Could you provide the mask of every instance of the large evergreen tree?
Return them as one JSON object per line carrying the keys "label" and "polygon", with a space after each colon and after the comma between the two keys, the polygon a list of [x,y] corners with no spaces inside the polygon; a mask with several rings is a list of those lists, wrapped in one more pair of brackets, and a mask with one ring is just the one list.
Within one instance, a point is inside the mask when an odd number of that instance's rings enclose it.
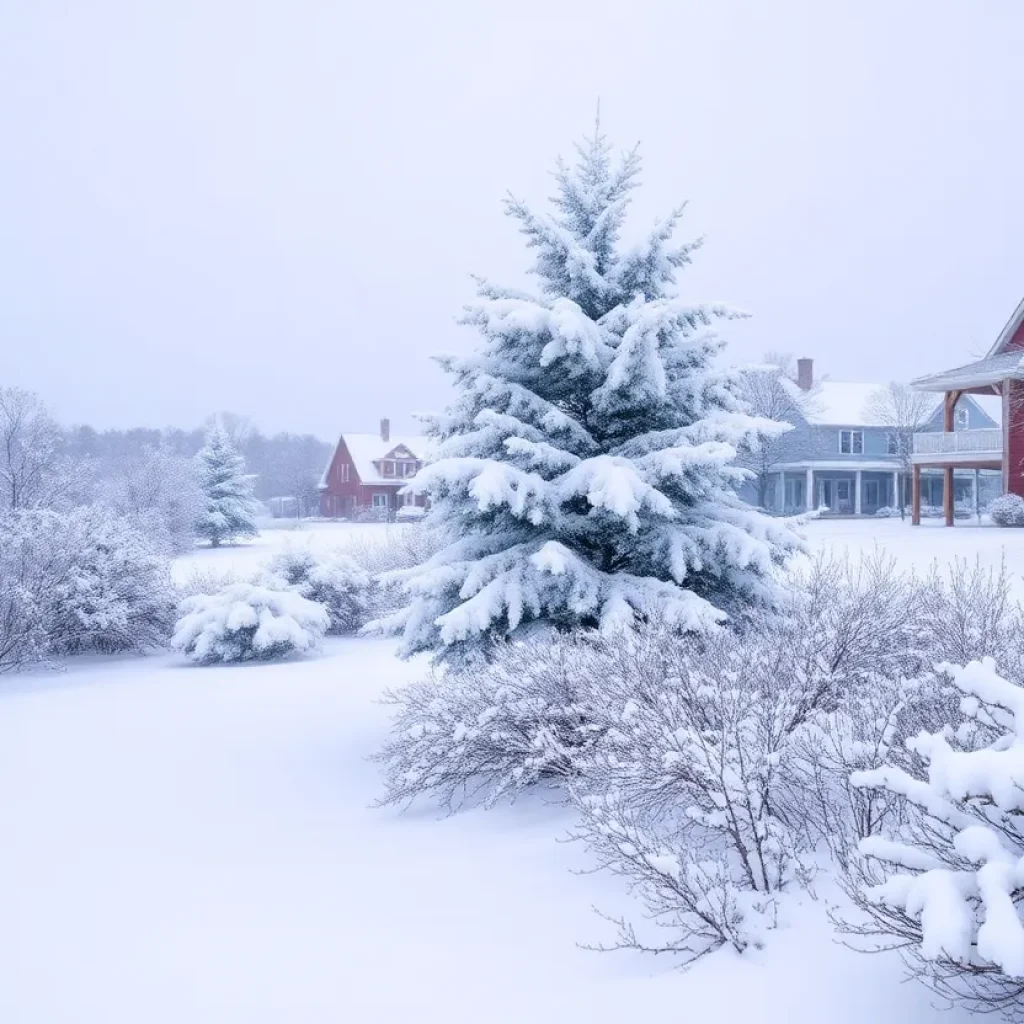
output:
{"label": "large evergreen tree", "polygon": [[681,207],[630,248],[618,239],[641,165],[635,149],[614,163],[598,125],[572,167],[558,163],[552,214],[535,213],[519,200],[509,199],[506,207],[535,253],[539,295],[496,287],[482,279],[463,320],[479,329],[483,342],[470,358],[442,358],[442,365],[454,376],[458,400],[430,425],[441,442],[440,459],[420,474],[412,487],[431,496],[433,521],[447,534],[447,546],[409,578],[413,602],[390,623],[404,633],[403,653],[431,650],[465,653],[532,626],[609,628],[646,615],[661,615],[687,629],[703,629],[750,603],[772,599],[772,569],[800,545],[792,529],[743,504],[735,490],[751,474],[735,465],[737,449],[776,427],[744,414],[737,376],[714,365],[722,343],[710,328],[715,320],[732,315],[724,306],[696,305],[677,297],[673,280],[700,243],[671,244]]}
{"label": "large evergreen tree", "polygon": [[196,526],[198,535],[209,540],[213,546],[238,538],[254,536],[258,533],[255,522],[259,504],[254,497],[252,478],[246,474],[244,460],[232,443],[227,433],[218,425],[211,430],[204,446],[196,456],[199,478],[204,498],[203,505]]}

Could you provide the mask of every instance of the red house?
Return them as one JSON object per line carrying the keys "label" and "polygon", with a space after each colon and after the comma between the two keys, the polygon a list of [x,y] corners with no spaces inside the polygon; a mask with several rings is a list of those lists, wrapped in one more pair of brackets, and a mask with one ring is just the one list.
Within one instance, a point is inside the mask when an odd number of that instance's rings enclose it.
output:
{"label": "red house", "polygon": [[389,517],[403,506],[423,507],[426,499],[421,496],[405,495],[398,493],[416,474],[428,460],[431,449],[431,439],[421,436],[392,436],[388,419],[382,419],[379,434],[343,433],[320,481],[320,513],[326,517],[351,517],[371,509],[383,517]]}
{"label": "red house", "polygon": [[[920,523],[920,474],[922,467],[940,467],[944,472],[944,500],[946,524],[952,526],[954,521],[952,477],[955,469],[998,469],[1002,471],[1004,491],[1024,496],[1024,304],[1022,300],[984,359],[913,381],[911,386],[918,390],[944,393],[944,432],[915,435],[913,457],[913,523]],[[994,394],[1002,399],[1002,427],[995,430],[955,430],[955,413],[958,400],[965,394]]]}

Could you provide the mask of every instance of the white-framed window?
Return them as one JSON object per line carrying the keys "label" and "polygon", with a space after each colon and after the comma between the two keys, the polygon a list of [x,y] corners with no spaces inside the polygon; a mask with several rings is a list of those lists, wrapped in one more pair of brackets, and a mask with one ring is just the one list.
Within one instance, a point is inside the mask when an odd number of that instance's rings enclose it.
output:
{"label": "white-framed window", "polygon": [[350,467],[348,463],[344,463],[339,468],[339,478],[340,482],[345,483],[349,482]]}
{"label": "white-framed window", "polygon": [[843,454],[863,454],[864,448],[864,438],[863,431],[857,430],[842,430],[840,433],[840,452]]}
{"label": "white-framed window", "polygon": [[411,477],[415,475],[417,471],[417,463],[414,461],[407,461],[403,463],[403,471],[402,475],[406,477]]}
{"label": "white-framed window", "polygon": [[388,508],[388,494],[386,493],[377,492],[372,495],[372,504],[374,508]]}
{"label": "white-framed window", "polygon": [[967,429],[969,425],[969,411],[967,407],[962,407],[958,406],[955,410],[954,415],[954,430],[961,430]]}

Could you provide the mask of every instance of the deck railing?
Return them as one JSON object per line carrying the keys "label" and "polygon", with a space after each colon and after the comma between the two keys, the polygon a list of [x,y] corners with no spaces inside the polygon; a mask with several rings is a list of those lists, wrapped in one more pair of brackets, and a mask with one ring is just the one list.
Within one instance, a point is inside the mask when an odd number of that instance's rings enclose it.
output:
{"label": "deck railing", "polygon": [[950,432],[928,432],[915,434],[913,440],[913,455],[940,455],[966,453],[1001,453],[1003,448],[1002,430],[998,428],[966,430]]}

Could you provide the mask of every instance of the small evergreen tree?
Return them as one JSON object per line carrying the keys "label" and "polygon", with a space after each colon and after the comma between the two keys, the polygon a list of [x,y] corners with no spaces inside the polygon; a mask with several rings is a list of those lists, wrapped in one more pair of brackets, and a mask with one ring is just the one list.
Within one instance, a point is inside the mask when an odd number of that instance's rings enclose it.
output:
{"label": "small evergreen tree", "polygon": [[251,537],[257,534],[255,519],[259,505],[253,495],[252,479],[245,473],[245,461],[235,448],[226,432],[216,425],[208,435],[206,443],[196,456],[200,482],[205,500],[196,525],[197,534],[210,541],[213,546],[241,537]]}
{"label": "small evergreen tree", "polygon": [[408,579],[414,602],[388,624],[404,632],[403,651],[470,651],[539,623],[558,628],[611,627],[656,614],[688,629],[704,629],[744,606],[772,598],[771,570],[801,545],[792,530],[742,503],[735,491],[751,474],[735,464],[737,449],[785,427],[744,414],[737,375],[714,365],[722,344],[710,328],[715,320],[736,314],[719,305],[694,305],[675,296],[674,277],[700,243],[671,244],[681,207],[629,249],[619,244],[619,234],[641,165],[635,149],[614,165],[598,125],[573,168],[558,163],[553,215],[536,214],[516,198],[505,204],[536,255],[539,296],[479,283],[478,300],[468,306],[463,322],[478,327],[484,342],[471,357],[441,359],[460,393],[452,408],[429,423],[442,443],[441,458],[418,476],[411,489],[431,495],[433,521],[445,532],[449,544]]}

